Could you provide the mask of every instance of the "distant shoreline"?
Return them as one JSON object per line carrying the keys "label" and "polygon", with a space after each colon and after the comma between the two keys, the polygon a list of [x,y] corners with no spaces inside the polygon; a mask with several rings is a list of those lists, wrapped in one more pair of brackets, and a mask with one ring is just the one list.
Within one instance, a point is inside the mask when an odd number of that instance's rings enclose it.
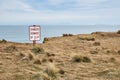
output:
{"label": "distant shoreline", "polygon": [[[74,34],[76,35],[72,34],[62,34],[62,36],[58,36],[50,37],[45,37],[42,42],[38,41],[36,42],[39,44],[45,43],[43,42],[47,39],[55,38],[64,37],[71,36],[82,35],[84,34]],[[24,43],[28,44],[32,44],[33,42],[32,41],[26,42],[22,42],[10,41],[5,39],[1,39],[0,42],[4,42],[2,43],[6,42],[17,43],[23,43],[24,45]],[[112,33],[110,34],[115,33],[119,34],[120,37],[120,30],[119,30],[115,32],[102,32],[104,31],[93,32],[90,34],[101,34],[101,35],[105,33]],[[89,35],[89,34],[88,33],[88,35]]]}

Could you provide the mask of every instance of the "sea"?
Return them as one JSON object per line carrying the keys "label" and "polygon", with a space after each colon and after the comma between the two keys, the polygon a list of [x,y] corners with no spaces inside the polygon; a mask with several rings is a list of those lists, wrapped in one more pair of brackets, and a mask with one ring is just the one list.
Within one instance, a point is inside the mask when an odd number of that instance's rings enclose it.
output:
{"label": "sea", "polygon": [[[41,34],[40,32],[41,37],[40,41],[36,41],[39,43],[42,43],[45,37],[53,37],[62,36],[64,34],[89,34],[93,32],[99,31],[110,32],[114,32],[120,30],[120,25],[40,25],[41,29]],[[14,42],[25,43],[31,43],[33,42],[29,40],[29,25],[0,25],[0,40],[4,39],[8,41]]]}

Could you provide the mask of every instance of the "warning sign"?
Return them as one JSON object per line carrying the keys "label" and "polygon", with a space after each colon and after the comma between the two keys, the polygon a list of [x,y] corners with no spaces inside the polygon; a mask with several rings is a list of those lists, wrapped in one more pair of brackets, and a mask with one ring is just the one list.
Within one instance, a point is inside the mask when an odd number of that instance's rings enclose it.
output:
{"label": "warning sign", "polygon": [[29,39],[32,41],[36,41],[40,40],[40,26],[34,25],[33,26],[29,26]]}

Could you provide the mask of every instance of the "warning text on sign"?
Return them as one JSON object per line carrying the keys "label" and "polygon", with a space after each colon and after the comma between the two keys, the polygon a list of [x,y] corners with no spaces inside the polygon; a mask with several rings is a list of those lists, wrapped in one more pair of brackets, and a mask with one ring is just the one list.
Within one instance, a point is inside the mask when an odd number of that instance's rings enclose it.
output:
{"label": "warning text on sign", "polygon": [[29,29],[29,35],[30,33],[29,37],[31,41],[37,40],[36,41],[40,40],[40,26],[30,26]]}

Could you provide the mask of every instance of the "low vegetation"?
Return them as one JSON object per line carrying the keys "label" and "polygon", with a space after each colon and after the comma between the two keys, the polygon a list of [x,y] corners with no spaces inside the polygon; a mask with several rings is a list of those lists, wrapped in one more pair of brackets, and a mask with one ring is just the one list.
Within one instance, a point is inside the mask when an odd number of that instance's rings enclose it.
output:
{"label": "low vegetation", "polygon": [[96,46],[100,46],[100,42],[94,42],[93,45]]}
{"label": "low vegetation", "polygon": [[95,38],[93,37],[78,37],[79,40],[83,40],[90,41],[95,41]]}
{"label": "low vegetation", "polygon": [[98,51],[90,51],[91,54],[98,54]]}
{"label": "low vegetation", "polygon": [[53,64],[49,63],[45,71],[47,74],[51,79],[52,80],[56,80],[58,76],[58,70]]}
{"label": "low vegetation", "polygon": [[115,62],[117,60],[113,57],[111,57],[110,60],[110,62]]}
{"label": "low vegetation", "polygon": [[3,38],[0,42],[1,43],[6,43],[8,41],[4,39]]}
{"label": "low vegetation", "polygon": [[118,54],[120,55],[120,50],[118,50]]}
{"label": "low vegetation", "polygon": [[72,36],[74,35],[72,34],[63,34],[63,37]]}
{"label": "low vegetation", "polygon": [[119,31],[118,29],[117,34],[120,34],[120,30]]}
{"label": "low vegetation", "polygon": [[73,57],[73,61],[76,62],[87,62],[85,63],[91,62],[91,59],[90,58],[85,56],[76,55]]}
{"label": "low vegetation", "polygon": [[43,48],[35,47],[32,49],[31,50],[32,52],[36,54],[44,54],[45,53]]}
{"label": "low vegetation", "polygon": [[34,59],[34,55],[31,53],[29,53],[28,56],[29,59],[32,60]]}
{"label": "low vegetation", "polygon": [[44,38],[43,43],[45,43],[50,40],[48,38]]}
{"label": "low vegetation", "polygon": [[107,49],[106,53],[110,53],[112,51],[108,50]]}
{"label": "low vegetation", "polygon": [[48,57],[55,56],[55,54],[53,54],[46,52],[46,54]]}
{"label": "low vegetation", "polygon": [[41,63],[40,59],[35,59],[34,62],[34,64],[41,64]]}
{"label": "low vegetation", "polygon": [[17,51],[17,50],[16,46],[12,45],[5,48],[7,49],[4,49],[8,52],[12,52]]}
{"label": "low vegetation", "polygon": [[[120,51],[120,43],[119,45],[120,39],[119,34],[117,34],[117,32],[102,32],[99,34],[83,34],[73,36],[63,37],[56,37],[45,39],[45,44],[36,44],[34,48],[31,43],[27,44],[21,43],[8,42],[4,43],[5,42],[3,39],[3,43],[0,43],[0,80],[107,80],[120,80],[120,57],[119,59]],[[100,35],[104,33],[104,37]]]}
{"label": "low vegetation", "polygon": [[65,72],[62,68],[61,70],[60,68],[59,73],[63,75]]}

